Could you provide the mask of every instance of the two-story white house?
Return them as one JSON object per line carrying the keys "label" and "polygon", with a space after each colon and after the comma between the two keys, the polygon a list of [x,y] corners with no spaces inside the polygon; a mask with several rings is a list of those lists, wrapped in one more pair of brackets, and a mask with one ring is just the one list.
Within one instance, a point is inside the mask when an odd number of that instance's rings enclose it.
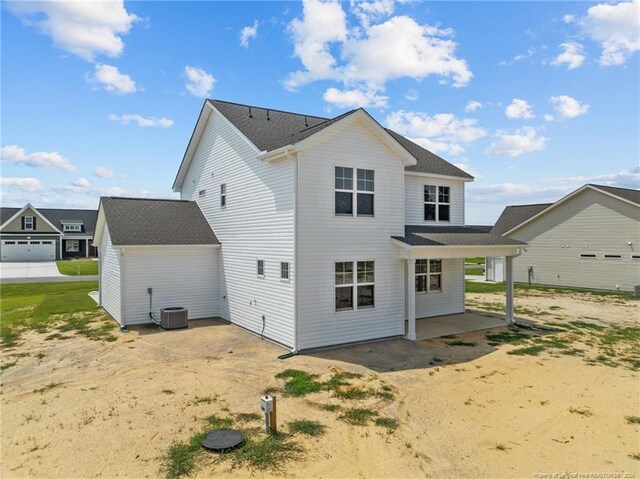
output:
{"label": "two-story white house", "polygon": [[[464,258],[470,256],[507,256],[507,270],[523,243],[464,226],[465,183],[474,180],[470,175],[391,130],[385,129],[362,108],[329,119],[209,99],[203,106],[172,188],[181,195],[181,201],[108,198],[101,199],[95,241],[101,255],[101,303],[122,326],[149,322],[149,307],[155,316],[163,306],[188,307],[190,318],[218,317],[298,351],[325,346],[398,336],[416,340],[416,319],[464,312]],[[507,290],[507,319],[513,318],[513,289],[510,281]],[[153,289],[153,301],[150,306],[149,288]]]}

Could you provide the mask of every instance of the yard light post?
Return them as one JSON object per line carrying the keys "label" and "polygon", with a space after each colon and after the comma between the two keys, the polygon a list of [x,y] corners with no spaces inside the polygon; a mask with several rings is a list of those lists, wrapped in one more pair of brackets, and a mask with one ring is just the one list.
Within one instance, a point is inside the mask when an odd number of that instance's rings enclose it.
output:
{"label": "yard light post", "polygon": [[264,395],[260,399],[260,404],[261,408],[265,415],[265,432],[269,434],[270,433],[277,433],[276,403],[276,396]]}

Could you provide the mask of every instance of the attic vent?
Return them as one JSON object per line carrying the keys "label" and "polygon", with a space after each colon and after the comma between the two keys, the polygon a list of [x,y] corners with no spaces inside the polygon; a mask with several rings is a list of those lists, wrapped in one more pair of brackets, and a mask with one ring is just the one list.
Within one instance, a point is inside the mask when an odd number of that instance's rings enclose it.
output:
{"label": "attic vent", "polygon": [[270,120],[270,117],[269,110],[266,110],[266,120]]}
{"label": "attic vent", "polygon": [[252,108],[250,105],[249,107],[248,118],[253,118],[252,112]]}
{"label": "attic vent", "polygon": [[305,114],[304,121],[304,126],[307,127],[309,126],[307,117]]}

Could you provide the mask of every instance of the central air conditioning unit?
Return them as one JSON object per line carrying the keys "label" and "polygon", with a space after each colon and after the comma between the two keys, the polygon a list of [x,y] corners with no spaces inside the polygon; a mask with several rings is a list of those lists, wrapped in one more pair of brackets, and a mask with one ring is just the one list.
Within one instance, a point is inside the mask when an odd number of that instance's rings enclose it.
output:
{"label": "central air conditioning unit", "polygon": [[181,307],[170,307],[166,308],[161,308],[161,328],[167,330],[179,329],[188,327],[187,320],[188,322],[188,309]]}
{"label": "central air conditioning unit", "polygon": [[640,285],[635,285],[634,288],[634,292],[635,296],[640,296]]}

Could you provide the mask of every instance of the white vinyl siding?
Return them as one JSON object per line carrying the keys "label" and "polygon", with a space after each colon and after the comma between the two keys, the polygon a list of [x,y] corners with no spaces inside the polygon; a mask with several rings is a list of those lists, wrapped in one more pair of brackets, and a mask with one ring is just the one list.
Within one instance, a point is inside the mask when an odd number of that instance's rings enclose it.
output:
{"label": "white vinyl siding", "polygon": [[99,248],[100,264],[100,303],[111,316],[123,326],[121,315],[121,261],[120,251],[112,247],[109,231],[107,225],[105,225]]}
{"label": "white vinyl siding", "polygon": [[441,285],[441,291],[421,292],[415,292],[416,304],[416,318],[423,318],[464,312],[464,259],[444,259],[442,262]]}
{"label": "white vinyl siding", "polygon": [[220,249],[194,246],[181,247],[145,247],[125,248],[124,259],[124,325],[150,323],[148,287],[153,289],[153,313],[156,320],[160,321],[160,309],[168,307],[187,307],[189,319],[211,318],[219,316],[218,307],[219,303],[218,260]]}
{"label": "white vinyl siding", "polygon": [[[390,240],[391,235],[402,235],[404,230],[402,193],[404,173],[402,162],[387,146],[370,133],[363,124],[344,122],[349,125],[336,125],[332,132],[326,132],[298,156],[298,265],[299,277],[298,310],[299,348],[304,349],[404,334],[403,264]],[[375,170],[375,217],[336,216],[334,212],[335,166],[353,168],[355,177],[357,168]],[[335,298],[335,262],[375,261],[375,307],[356,310],[336,311]]]}
{"label": "white vinyl siding", "polygon": [[[465,183],[461,181],[428,177],[424,176],[405,175],[405,221],[407,225],[464,225],[464,187]],[[424,189],[425,185],[449,187],[450,216],[450,220],[442,222],[424,221]],[[438,193],[438,188],[436,188],[436,196]]]}
{"label": "white vinyl siding", "polygon": [[[181,199],[196,200],[222,245],[219,269],[220,281],[220,317],[260,334],[263,328],[262,316],[265,315],[264,336],[292,348],[294,341],[294,291],[296,268],[294,261],[294,206],[295,166],[293,158],[269,162],[258,160],[258,152],[221,114],[213,110],[206,124],[181,188]],[[227,197],[226,206],[221,208],[219,195],[198,196],[199,190],[212,187],[219,192],[224,183]],[[284,261],[290,264],[290,282],[281,281],[278,265]],[[256,276],[256,258],[264,259],[266,276],[262,279]]]}
{"label": "white vinyl siding", "polygon": [[[640,284],[640,267],[630,258],[640,246],[640,208],[591,189],[587,189],[510,235],[514,239],[529,242],[525,252],[514,260],[514,279],[518,282],[528,282],[528,267],[533,266],[533,282],[541,284],[613,290],[619,285],[622,291],[633,291],[634,285]],[[621,255],[623,259],[605,259],[604,254]],[[596,258],[584,258],[581,254],[595,254]]]}

